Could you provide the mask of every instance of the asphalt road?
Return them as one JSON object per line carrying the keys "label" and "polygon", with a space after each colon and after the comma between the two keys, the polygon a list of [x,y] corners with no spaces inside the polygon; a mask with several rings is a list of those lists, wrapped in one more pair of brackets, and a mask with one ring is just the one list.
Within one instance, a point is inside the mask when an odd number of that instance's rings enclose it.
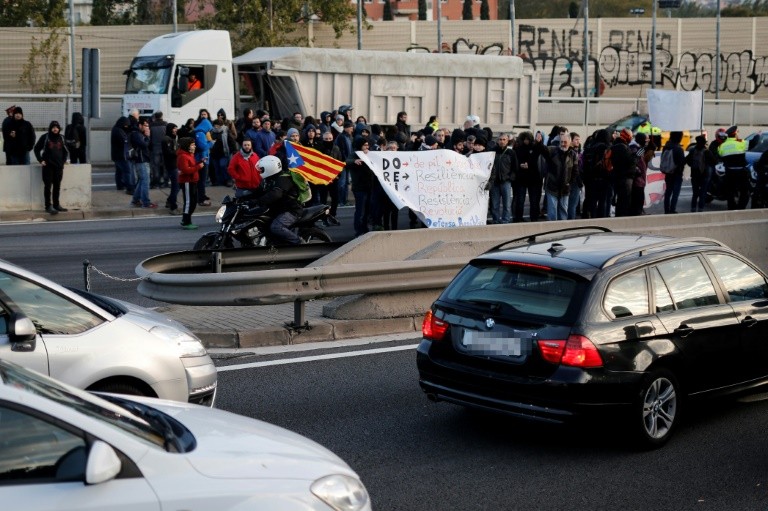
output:
{"label": "asphalt road", "polygon": [[[229,364],[242,364],[257,361],[263,366],[220,372],[218,407],[277,424],[314,439],[340,455],[362,476],[377,510],[575,510],[580,509],[649,510],[764,510],[768,505],[768,448],[764,434],[768,402],[726,401],[688,409],[687,419],[667,447],[653,451],[638,451],[626,445],[627,432],[620,425],[552,426],[523,422],[508,417],[471,412],[450,404],[429,402],[418,387],[413,340],[372,346],[406,346],[404,351],[290,363],[289,357],[306,357],[314,352],[238,359]],[[344,354],[354,349],[334,350]]]}

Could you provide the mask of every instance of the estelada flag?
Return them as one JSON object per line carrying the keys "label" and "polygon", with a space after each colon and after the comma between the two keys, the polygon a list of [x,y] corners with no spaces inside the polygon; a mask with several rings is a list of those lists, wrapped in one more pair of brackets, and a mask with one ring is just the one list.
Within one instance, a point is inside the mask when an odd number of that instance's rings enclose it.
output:
{"label": "estelada flag", "polygon": [[288,141],[284,141],[289,168],[301,174],[310,183],[322,185],[330,183],[344,168],[345,163],[326,155],[315,149],[292,144]]}

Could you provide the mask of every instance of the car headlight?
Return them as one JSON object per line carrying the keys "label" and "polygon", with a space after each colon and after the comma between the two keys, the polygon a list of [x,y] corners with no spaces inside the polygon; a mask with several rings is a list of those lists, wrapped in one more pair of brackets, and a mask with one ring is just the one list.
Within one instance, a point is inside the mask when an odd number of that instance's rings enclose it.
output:
{"label": "car headlight", "polygon": [[218,223],[222,223],[224,214],[226,210],[226,206],[221,206],[217,211],[216,215],[215,216],[215,221]]}
{"label": "car headlight", "polygon": [[355,478],[343,475],[336,474],[320,478],[311,485],[311,490],[313,494],[336,511],[357,511],[365,508],[368,503],[369,499],[368,493],[361,481]]}
{"label": "car headlight", "polygon": [[192,357],[205,356],[207,352],[201,343],[200,340],[186,332],[169,326],[156,326],[150,329],[150,333],[164,340],[171,342],[177,349],[180,357]]}

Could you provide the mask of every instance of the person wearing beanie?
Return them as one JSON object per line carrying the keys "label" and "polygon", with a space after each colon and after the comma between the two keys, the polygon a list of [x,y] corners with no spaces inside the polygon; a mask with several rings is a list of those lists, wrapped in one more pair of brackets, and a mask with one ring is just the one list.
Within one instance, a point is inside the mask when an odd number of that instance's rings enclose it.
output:
{"label": "person wearing beanie", "polygon": [[60,205],[60,187],[63,176],[63,170],[69,156],[59,122],[54,120],[50,122],[48,132],[40,137],[34,147],[34,153],[37,160],[42,165],[42,176],[44,184],[44,195],[45,209],[49,214],[54,215],[67,210]]}
{"label": "person wearing beanie", "polygon": [[437,148],[438,140],[431,134],[424,137],[422,144],[419,150],[432,150]]}
{"label": "person wearing beanie", "polygon": [[183,197],[184,202],[182,212],[181,228],[189,230],[197,229],[197,225],[192,223],[191,217],[195,210],[198,203],[198,188],[197,184],[200,177],[200,171],[205,164],[201,161],[197,161],[195,157],[196,146],[195,139],[188,137],[184,137],[179,140],[179,148],[177,151],[177,166],[179,173],[179,182]]}
{"label": "person wearing beanie", "polygon": [[161,148],[164,166],[170,185],[170,191],[165,205],[171,215],[175,215],[180,214],[178,210],[178,195],[179,189],[177,162],[178,140],[178,128],[176,124],[169,122],[166,126],[166,132],[161,143]]}
{"label": "person wearing beanie", "polygon": [[338,147],[340,152],[341,160],[347,163],[345,168],[338,174],[339,202],[339,206],[346,206],[348,198],[348,179],[349,173],[347,169],[354,161],[357,158],[353,149],[353,137],[354,125],[350,120],[343,122],[343,130],[336,138],[335,143]]}
{"label": "person wearing beanie", "polygon": [[21,107],[15,106],[12,111],[12,118],[6,122],[3,122],[2,131],[4,143],[4,151],[6,154],[6,165],[30,165],[30,154],[35,144],[35,133],[31,123],[23,118],[23,111]]}
{"label": "person wearing beanie", "polygon": [[16,107],[14,104],[6,109],[7,116],[3,119],[2,126],[2,133],[4,140],[4,144],[3,151],[6,152],[6,165],[10,165],[6,146],[6,139],[5,135],[8,128],[13,120],[13,111]]}
{"label": "person wearing beanie", "polygon": [[197,182],[198,189],[197,192],[198,205],[203,206],[211,206],[210,198],[206,194],[206,182],[208,178],[209,169],[210,151],[213,146],[213,138],[211,132],[213,127],[206,109],[201,109],[198,119],[195,124],[195,128],[193,132],[196,147],[195,158],[198,163],[203,163],[199,170],[199,178]]}

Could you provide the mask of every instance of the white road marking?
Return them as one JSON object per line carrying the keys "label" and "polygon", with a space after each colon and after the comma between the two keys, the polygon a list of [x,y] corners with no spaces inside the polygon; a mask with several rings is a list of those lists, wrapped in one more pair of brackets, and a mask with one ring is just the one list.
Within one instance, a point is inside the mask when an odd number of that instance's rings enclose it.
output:
{"label": "white road marking", "polygon": [[411,345],[396,346],[384,348],[379,348],[349,352],[338,353],[292,358],[232,365],[218,367],[216,371],[220,372],[273,366],[333,359],[368,355],[400,351],[411,350],[415,349],[419,345],[415,344]]}

